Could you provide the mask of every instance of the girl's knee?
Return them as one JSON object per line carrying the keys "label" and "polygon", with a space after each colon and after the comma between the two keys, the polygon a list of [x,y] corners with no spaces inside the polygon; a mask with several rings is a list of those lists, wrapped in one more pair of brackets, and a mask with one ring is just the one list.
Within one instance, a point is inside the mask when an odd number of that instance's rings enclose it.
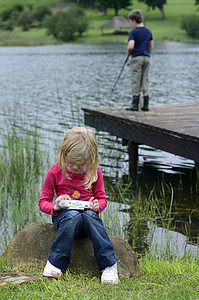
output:
{"label": "girl's knee", "polygon": [[101,226],[103,223],[101,219],[96,212],[95,212],[91,210],[85,210],[82,215],[83,217],[84,224],[89,224],[95,226]]}
{"label": "girl's knee", "polygon": [[74,232],[72,231],[78,232],[81,227],[82,227],[83,223],[83,219],[81,215],[78,211],[72,210],[70,211],[68,211],[68,213],[64,215],[64,217],[60,220],[60,224],[59,228],[62,230],[65,229],[63,230]]}
{"label": "girl's knee", "polygon": [[97,213],[90,209],[86,210],[83,212],[84,217],[85,216],[92,217],[93,218],[100,219],[100,218]]}

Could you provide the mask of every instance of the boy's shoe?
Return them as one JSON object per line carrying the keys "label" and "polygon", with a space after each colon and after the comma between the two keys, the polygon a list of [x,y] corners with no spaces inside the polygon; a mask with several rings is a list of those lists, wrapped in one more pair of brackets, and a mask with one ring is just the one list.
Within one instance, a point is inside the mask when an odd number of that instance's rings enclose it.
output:
{"label": "boy's shoe", "polygon": [[54,267],[48,260],[44,269],[43,276],[46,277],[54,278],[58,280],[60,279],[61,275],[61,271],[60,269],[55,267]]}
{"label": "boy's shoe", "polygon": [[117,284],[119,281],[117,270],[117,263],[113,265],[113,266],[105,268],[102,272],[101,281],[102,284],[110,285],[113,284]]}

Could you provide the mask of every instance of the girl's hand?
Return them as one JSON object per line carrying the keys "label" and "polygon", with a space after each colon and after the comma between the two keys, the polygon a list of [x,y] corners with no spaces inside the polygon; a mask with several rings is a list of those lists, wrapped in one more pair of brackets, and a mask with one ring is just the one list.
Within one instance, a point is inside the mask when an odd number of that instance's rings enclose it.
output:
{"label": "girl's hand", "polygon": [[93,205],[90,209],[96,212],[98,211],[99,207],[99,203],[97,199],[93,199],[95,198],[93,196],[89,201],[90,203],[91,201]]}
{"label": "girl's hand", "polygon": [[61,208],[59,205],[59,202],[63,200],[71,200],[70,196],[68,195],[62,195],[60,196],[55,200],[55,204],[53,208],[53,211],[56,212],[62,209]]}

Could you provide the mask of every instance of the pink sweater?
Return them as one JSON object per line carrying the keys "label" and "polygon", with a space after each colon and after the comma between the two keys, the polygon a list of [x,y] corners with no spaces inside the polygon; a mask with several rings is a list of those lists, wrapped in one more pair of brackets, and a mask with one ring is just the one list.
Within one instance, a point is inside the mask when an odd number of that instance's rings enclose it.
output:
{"label": "pink sweater", "polygon": [[93,183],[89,189],[86,189],[83,184],[84,176],[85,178],[85,173],[81,174],[77,174],[69,172],[66,168],[67,173],[72,180],[66,178],[63,173],[61,167],[58,167],[58,161],[48,170],[43,186],[39,202],[39,209],[43,212],[52,215],[57,216],[59,213],[59,211],[55,213],[53,211],[53,206],[56,204],[53,201],[55,194],[57,198],[58,197],[65,194],[69,195],[72,199],[79,200],[89,201],[92,196],[99,201],[99,207],[98,212],[103,211],[107,204],[107,200],[103,182],[103,175],[99,166],[97,172],[98,177],[97,181]]}

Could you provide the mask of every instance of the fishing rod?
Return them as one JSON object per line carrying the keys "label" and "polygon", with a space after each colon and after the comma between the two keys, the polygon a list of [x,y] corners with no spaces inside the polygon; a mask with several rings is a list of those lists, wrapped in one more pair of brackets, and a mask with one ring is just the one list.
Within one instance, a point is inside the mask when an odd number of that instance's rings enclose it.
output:
{"label": "fishing rod", "polygon": [[110,98],[111,98],[113,92],[117,84],[117,82],[118,82],[124,68],[128,60],[129,56],[128,54],[127,56],[122,67],[118,76],[111,91]]}

